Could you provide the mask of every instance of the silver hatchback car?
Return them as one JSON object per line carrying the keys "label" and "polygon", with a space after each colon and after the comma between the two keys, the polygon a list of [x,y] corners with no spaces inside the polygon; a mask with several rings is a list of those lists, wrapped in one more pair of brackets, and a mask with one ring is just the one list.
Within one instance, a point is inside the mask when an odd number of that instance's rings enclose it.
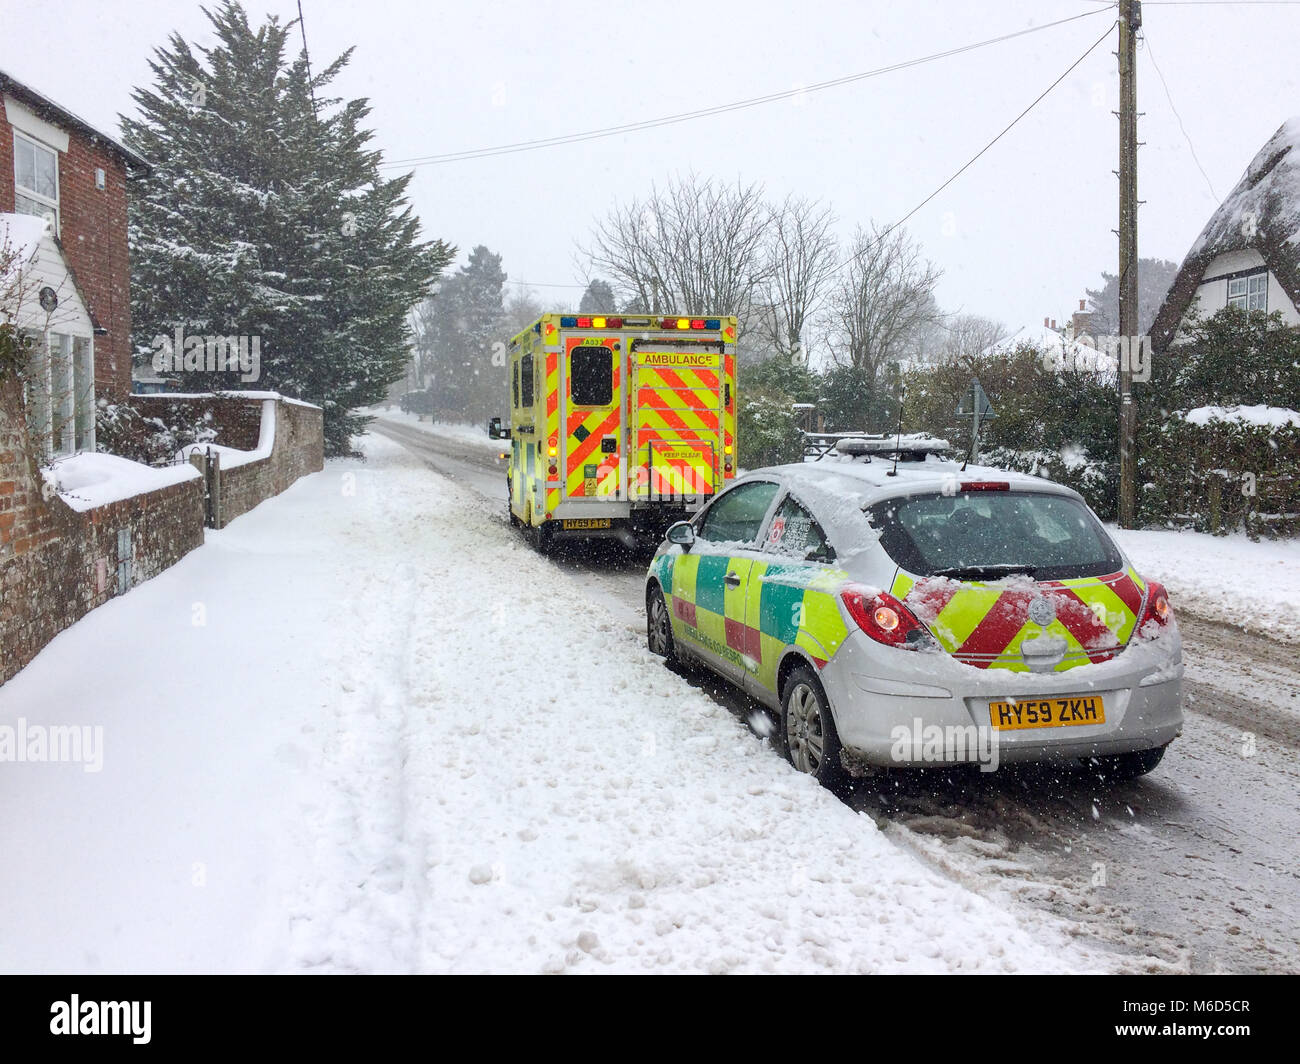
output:
{"label": "silver hatchback car", "polygon": [[646,588],[648,644],[657,655],[698,661],[778,713],[780,745],[795,766],[829,785],[873,767],[976,763],[987,771],[1009,762],[1084,759],[1117,779],[1150,772],[1182,728],[1180,636],[1164,588],[1141,577],[1077,492],[1044,479],[950,462],[921,441],[889,446],[864,439],[856,454],[750,472],[718,495],[690,521],[672,526],[648,569]]}

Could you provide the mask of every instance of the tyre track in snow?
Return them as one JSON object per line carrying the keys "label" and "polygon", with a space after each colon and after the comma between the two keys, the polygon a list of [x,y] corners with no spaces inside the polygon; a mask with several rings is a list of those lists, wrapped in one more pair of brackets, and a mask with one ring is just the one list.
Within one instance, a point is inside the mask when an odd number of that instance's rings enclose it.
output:
{"label": "tyre track in snow", "polygon": [[[1135,782],[1113,783],[1084,772],[1041,766],[1013,766],[992,776],[971,772],[894,773],[858,785],[848,804],[873,816],[889,836],[961,882],[990,895],[1019,900],[1077,922],[1121,955],[1120,967],[1135,971],[1246,972],[1300,972],[1300,817],[1294,797],[1300,790],[1300,675],[1293,649],[1212,621],[1182,613],[1187,724],[1155,772]],[[500,503],[500,521],[505,522],[504,467],[487,448],[377,420],[374,430],[408,448],[432,469]],[[644,558],[603,547],[571,550],[551,561],[607,604],[618,603],[629,627],[642,626]],[[762,718],[762,709],[725,683],[693,674],[690,679],[743,719]]]}

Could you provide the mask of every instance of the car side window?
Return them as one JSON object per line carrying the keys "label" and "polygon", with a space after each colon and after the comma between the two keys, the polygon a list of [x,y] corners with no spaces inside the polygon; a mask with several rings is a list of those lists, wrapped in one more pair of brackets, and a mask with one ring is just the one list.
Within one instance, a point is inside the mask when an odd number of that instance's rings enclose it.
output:
{"label": "car side window", "polygon": [[778,490],[778,484],[765,481],[757,481],[739,485],[721,495],[706,511],[697,530],[697,536],[701,539],[716,543],[729,542],[751,545],[757,540],[768,510]]}
{"label": "car side window", "polygon": [[834,561],[835,554],[827,539],[823,530],[808,511],[792,495],[787,495],[772,519],[763,548],[765,551],[801,560],[824,562]]}

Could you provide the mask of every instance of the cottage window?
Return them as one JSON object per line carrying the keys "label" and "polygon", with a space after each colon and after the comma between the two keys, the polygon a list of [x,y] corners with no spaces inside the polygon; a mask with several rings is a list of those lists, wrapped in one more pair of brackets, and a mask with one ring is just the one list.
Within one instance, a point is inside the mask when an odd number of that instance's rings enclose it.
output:
{"label": "cottage window", "polygon": [[15,212],[48,218],[54,233],[59,231],[58,153],[14,132]]}
{"label": "cottage window", "polygon": [[1268,272],[1264,271],[1246,276],[1229,278],[1228,282],[1227,305],[1250,311],[1267,311],[1267,288]]}
{"label": "cottage window", "polygon": [[30,429],[44,460],[94,449],[94,406],[92,348],[88,339],[54,332],[36,336],[26,383]]}

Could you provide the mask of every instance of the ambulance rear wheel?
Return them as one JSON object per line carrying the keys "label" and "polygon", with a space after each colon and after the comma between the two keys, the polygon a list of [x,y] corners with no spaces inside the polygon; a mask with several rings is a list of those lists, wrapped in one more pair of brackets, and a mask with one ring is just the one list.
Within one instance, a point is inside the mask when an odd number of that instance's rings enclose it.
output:
{"label": "ambulance rear wheel", "polygon": [[544,555],[550,553],[553,547],[555,527],[553,522],[545,521],[534,529],[534,543],[537,550]]}
{"label": "ambulance rear wheel", "polygon": [[801,665],[793,669],[787,678],[782,698],[779,731],[781,750],[796,769],[812,776],[827,789],[838,790],[847,780],[841,757],[842,749],[828,702],[820,684],[810,669]]}
{"label": "ambulance rear wheel", "polygon": [[648,648],[652,653],[665,658],[667,663],[674,663],[677,659],[672,633],[670,617],[664,596],[660,588],[656,585],[647,593],[647,632]]}

